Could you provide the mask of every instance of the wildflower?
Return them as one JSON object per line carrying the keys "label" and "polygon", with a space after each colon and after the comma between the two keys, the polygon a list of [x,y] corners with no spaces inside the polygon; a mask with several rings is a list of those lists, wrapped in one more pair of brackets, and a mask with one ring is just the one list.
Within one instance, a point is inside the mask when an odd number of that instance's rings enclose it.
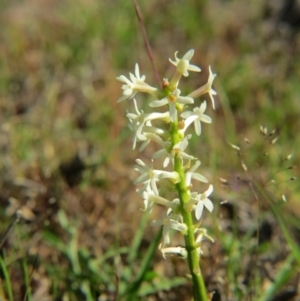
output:
{"label": "wildflower", "polygon": [[201,246],[201,242],[206,238],[212,242],[214,242],[214,239],[210,236],[207,234],[207,230],[204,228],[198,228],[194,230],[194,234],[197,234],[195,233],[199,232],[198,236],[196,238],[195,242],[197,247],[197,251],[200,256],[202,253]]}
{"label": "wildflower", "polygon": [[185,120],[183,132],[186,130],[191,123],[194,123],[195,132],[199,137],[201,133],[201,125],[200,121],[207,123],[211,123],[212,121],[212,119],[208,116],[204,114],[203,114],[206,109],[207,105],[205,100],[200,106],[193,109],[193,111],[187,111],[181,114],[181,117],[186,119]]}
{"label": "wildflower", "polygon": [[170,238],[169,233],[170,229],[173,229],[178,231],[182,233],[183,234],[185,234],[188,228],[187,228],[186,224],[183,223],[175,220],[171,218],[172,216],[173,215],[169,215],[167,216],[161,220],[153,220],[151,223],[152,226],[163,226],[163,237],[164,245],[170,243]]}
{"label": "wildflower", "polygon": [[[151,142],[149,141],[153,141],[157,143],[164,148],[168,148],[170,146],[170,142],[169,141],[165,141],[157,134],[164,134],[164,131],[161,131],[161,130],[154,127],[146,125],[144,129],[147,130],[152,131],[154,132],[144,132],[144,137],[145,135],[146,139],[142,144],[139,149],[139,151],[140,151],[144,150],[146,146]],[[154,158],[153,156],[152,159]]]}
{"label": "wildflower", "polygon": [[117,102],[120,102],[128,98],[130,99],[134,97],[135,96],[137,92],[141,92],[148,93],[152,95],[156,96],[156,93],[157,89],[145,83],[145,78],[144,74],[142,77],[140,76],[139,67],[137,63],[135,66],[135,75],[129,72],[130,80],[128,79],[123,75],[122,75],[116,78],[120,81],[124,83],[125,83],[122,87],[123,92],[123,96],[119,98]]}
{"label": "wildflower", "polygon": [[172,94],[160,100],[155,100],[150,103],[150,106],[153,107],[160,107],[168,104],[170,106],[169,107],[170,120],[173,122],[177,120],[177,115],[176,104],[190,104],[194,103],[194,100],[190,97],[188,97],[180,96],[181,91],[178,89],[176,89]]}
{"label": "wildflower", "polygon": [[177,86],[180,79],[182,75],[186,77],[189,75],[188,71],[200,72],[201,70],[200,68],[194,65],[190,64],[189,60],[190,61],[194,54],[194,50],[192,49],[191,49],[180,59],[177,58],[177,53],[179,52],[175,52],[175,62],[170,59],[169,60],[175,67],[176,65],[176,72],[173,77],[171,81],[169,86],[171,91],[175,89],[176,89]]}
{"label": "wildflower", "polygon": [[209,198],[208,200],[208,198],[213,191],[213,187],[211,184],[208,189],[202,194],[193,195],[193,192],[192,195],[192,199],[197,203],[195,206],[195,212],[196,218],[199,220],[201,218],[204,207],[206,207],[211,213],[213,209],[213,204]]}
{"label": "wildflower", "polygon": [[192,178],[202,182],[206,183],[208,182],[206,178],[200,174],[194,172],[200,165],[201,163],[198,159],[195,164],[189,169],[186,172],[186,186],[189,187],[190,187]]}
{"label": "wildflower", "polygon": [[169,256],[175,255],[182,258],[187,258],[187,252],[186,248],[180,246],[176,247],[170,247],[164,248],[162,243],[159,248],[161,250],[162,254],[162,255],[166,260],[166,255],[171,255]]}
{"label": "wildflower", "polygon": [[168,150],[168,146],[163,149],[158,151],[153,154],[152,158],[158,158],[160,157],[165,158],[163,165],[163,167],[167,167],[169,163],[169,161],[174,159],[175,156],[182,159],[191,160],[196,159],[192,156],[191,156],[184,152],[184,151],[188,145],[188,141],[191,137],[192,136],[191,134],[186,136],[183,140],[178,143],[174,145],[171,151]]}
{"label": "wildflower", "polygon": [[144,192],[144,198],[147,198],[149,202],[157,204],[164,206],[168,208],[167,215],[171,214],[171,212],[174,212],[176,215],[180,204],[179,199],[175,199],[172,201],[170,201],[160,196],[154,194],[150,192]]}
{"label": "wildflower", "polygon": [[[212,119],[206,115],[207,101],[205,101],[197,107],[184,112],[186,105],[194,103],[194,98],[208,93],[215,109],[214,98],[215,92],[212,87],[215,76],[209,66],[209,76],[207,83],[187,96],[182,96],[178,84],[182,76],[187,77],[190,71],[199,72],[200,68],[190,63],[195,51],[191,49],[179,59],[175,51],[175,60],[169,60],[177,68],[170,82],[164,78],[162,90],[157,89],[147,84],[144,75],[140,75],[139,67],[136,63],[134,74],[130,73],[128,78],[122,75],[117,78],[122,84],[123,94],[117,102],[132,98],[135,110],[126,114],[129,121],[129,127],[134,132],[133,143],[133,149],[138,142],[142,142],[138,150],[143,150],[150,142],[154,142],[160,146],[159,150],[152,155],[151,166],[146,165],[141,159],[137,159],[134,170],[139,173],[134,183],[140,187],[135,191],[143,198],[144,211],[151,212],[155,204],[165,209],[166,213],[162,219],[152,221],[150,225],[162,227],[163,240],[159,248],[164,258],[170,255],[176,255],[186,259],[196,248],[197,253],[201,254],[201,243],[203,239],[208,238],[212,240],[207,234],[205,229],[200,228],[195,230],[191,214],[195,214],[197,221],[201,218],[204,208],[211,212],[214,206],[209,198],[214,186],[210,185],[204,193],[191,192],[192,186],[192,179],[206,183],[209,181],[204,176],[196,172],[201,163],[198,159],[188,154],[186,150],[192,134],[185,135],[186,129],[193,124],[196,134],[200,136],[202,129],[202,122],[211,123]],[[154,100],[150,103],[150,107],[155,108],[164,106],[166,112],[145,113],[138,108],[135,96],[138,92],[143,92],[154,96]],[[175,230],[186,236],[186,247],[164,247],[170,243],[170,230]],[[161,158],[164,169],[154,169],[153,159]],[[200,273],[200,268],[196,261],[191,262],[191,273]],[[167,191],[171,183],[171,193],[177,190],[177,195],[173,200],[168,198]],[[171,160],[173,164],[172,171],[165,171]],[[165,122],[169,129],[159,127]],[[173,185],[184,181],[183,185]],[[181,119],[177,118],[180,113]]]}
{"label": "wildflower", "polygon": [[208,93],[212,102],[213,109],[215,109],[215,105],[213,95],[215,95],[217,94],[215,90],[212,89],[212,85],[213,81],[216,76],[216,74],[213,74],[211,70],[211,68],[209,65],[209,77],[207,83],[191,93],[187,96],[190,97],[195,98],[202,95],[206,93]]}
{"label": "wildflower", "polygon": [[[149,121],[157,119],[162,119],[169,120],[169,114],[168,112],[162,113],[158,113],[144,114],[144,112],[143,111],[139,111],[135,99],[133,99],[135,108],[137,114],[131,113],[127,113],[127,115],[126,115],[129,120],[129,126],[131,130],[135,132],[133,144],[133,149],[134,149],[136,145],[136,141],[146,140],[147,139],[142,133],[143,128],[146,122]],[[148,127],[151,127],[151,123],[147,122]]]}
{"label": "wildflower", "polygon": [[144,209],[142,209],[140,210],[147,211],[150,213],[152,212],[153,202],[149,199],[149,195],[154,193],[151,189],[150,185],[145,185],[141,188],[136,190],[136,191],[143,199],[144,205]]}
{"label": "wildflower", "polygon": [[140,159],[136,159],[137,164],[134,169],[142,174],[136,179],[134,183],[137,184],[142,184],[142,183],[147,186],[149,185],[154,194],[159,195],[156,183],[157,182],[161,179],[166,178],[170,180],[175,183],[178,183],[180,180],[178,173],[174,171],[175,172],[171,172],[160,170],[154,170],[153,167],[153,160],[152,162],[152,166],[150,167],[146,166],[144,162]]}
{"label": "wildflower", "polygon": [[184,152],[188,145],[188,140],[191,139],[192,135],[190,134],[186,136],[185,136],[183,140],[182,141],[178,143],[173,146],[173,152],[177,157],[182,159],[191,160],[196,159],[192,156],[191,156]]}

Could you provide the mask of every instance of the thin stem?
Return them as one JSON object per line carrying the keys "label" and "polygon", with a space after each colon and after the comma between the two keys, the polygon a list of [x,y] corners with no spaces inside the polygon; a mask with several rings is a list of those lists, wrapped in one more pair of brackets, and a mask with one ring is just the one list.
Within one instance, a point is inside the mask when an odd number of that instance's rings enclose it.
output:
{"label": "thin stem", "polygon": [[134,5],[138,21],[139,21],[139,25],[141,29],[143,37],[146,47],[149,58],[153,69],[156,80],[157,83],[160,88],[162,88],[162,84],[158,71],[154,62],[154,59],[147,33],[144,25],[142,15],[139,7],[136,0],[132,0]]}
{"label": "thin stem", "polygon": [[[185,246],[187,251],[187,255],[188,263],[192,278],[193,283],[193,287],[194,301],[208,301],[206,289],[203,277],[201,272],[200,265],[200,257],[197,251],[197,247],[195,241],[193,220],[191,212],[187,210],[185,205],[190,199],[189,195],[188,190],[185,183],[185,175],[183,166],[182,161],[178,156],[175,156],[174,161],[174,170],[179,174],[180,180],[176,187],[180,201],[181,207],[181,213],[183,220],[186,225],[188,229],[185,238]],[[170,128],[172,143],[175,144],[178,142],[179,138],[178,124],[175,122],[171,124],[171,130]]]}
{"label": "thin stem", "polygon": [[4,233],[0,236],[0,248],[1,250],[3,246],[11,231],[14,225],[15,224],[19,222],[21,218],[21,211],[18,210],[11,221]]}

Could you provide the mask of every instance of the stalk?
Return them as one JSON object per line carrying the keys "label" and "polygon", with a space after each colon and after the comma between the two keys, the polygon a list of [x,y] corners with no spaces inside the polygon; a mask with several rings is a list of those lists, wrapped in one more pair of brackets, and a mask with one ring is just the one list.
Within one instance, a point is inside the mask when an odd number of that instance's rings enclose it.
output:
{"label": "stalk", "polygon": [[[192,277],[193,287],[193,293],[195,301],[207,301],[207,294],[205,285],[200,266],[200,258],[197,251],[197,247],[195,242],[194,227],[193,220],[191,212],[185,209],[185,205],[190,199],[188,190],[185,183],[185,174],[183,166],[182,161],[178,156],[175,156],[174,161],[174,170],[178,173],[180,178],[180,182],[176,184],[177,192],[180,200],[181,214],[183,218],[184,223],[186,224],[188,229],[186,235],[184,236],[185,240],[185,246],[187,253],[187,258],[190,271]],[[179,138],[178,125],[176,121],[175,123],[171,123],[170,131],[173,144],[176,144]]]}

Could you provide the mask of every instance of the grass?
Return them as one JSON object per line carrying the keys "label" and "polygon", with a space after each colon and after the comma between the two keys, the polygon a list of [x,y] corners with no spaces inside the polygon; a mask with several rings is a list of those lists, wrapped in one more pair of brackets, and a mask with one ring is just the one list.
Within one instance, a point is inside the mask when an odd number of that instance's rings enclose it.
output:
{"label": "grass", "polygon": [[[131,1],[54,1],[40,2],[30,0],[25,2],[3,1],[0,5],[0,156],[0,233],[5,233],[16,209],[21,209],[25,217],[11,232],[1,251],[0,300],[116,300],[136,300],[189,300],[192,295],[185,262],[179,258],[163,259],[157,250],[151,263],[144,260],[157,229],[151,229],[140,209],[142,204],[132,183],[136,175],[133,171],[134,159],[141,155],[131,150],[131,137],[126,127],[125,110],[128,103],[116,104],[121,91],[115,76],[132,72],[136,61],[149,82],[155,82]],[[216,290],[223,300],[274,300],[277,295],[286,293],[281,300],[293,300],[299,290],[297,279],[299,271],[299,182],[289,179],[299,174],[298,170],[286,168],[299,165],[299,72],[299,34],[296,29],[276,30],[276,14],[267,16],[265,5],[258,1],[243,3],[239,1],[189,1],[139,3],[161,77],[170,77],[173,69],[167,61],[177,49],[181,55],[191,48],[195,49],[194,63],[202,68],[202,75],[190,79],[191,91],[206,80],[209,64],[217,75],[215,88],[218,92],[217,110],[207,112],[214,119],[211,126],[204,126],[200,141],[194,137],[190,146],[202,162],[202,171],[214,184],[214,216],[203,220],[217,243],[204,245],[203,270],[209,290]],[[142,265],[151,265],[151,270],[141,276],[142,282],[137,289],[132,289]],[[259,133],[260,124],[276,131],[272,138]],[[238,154],[228,143],[239,145],[242,151]],[[283,160],[291,152],[295,156],[289,161]],[[274,145],[269,142],[278,135],[279,139]],[[287,203],[282,202],[281,194],[287,195]],[[245,163],[248,170],[242,170],[241,161]],[[174,243],[183,243],[176,235]],[[227,179],[226,184],[220,182],[218,178]]]}

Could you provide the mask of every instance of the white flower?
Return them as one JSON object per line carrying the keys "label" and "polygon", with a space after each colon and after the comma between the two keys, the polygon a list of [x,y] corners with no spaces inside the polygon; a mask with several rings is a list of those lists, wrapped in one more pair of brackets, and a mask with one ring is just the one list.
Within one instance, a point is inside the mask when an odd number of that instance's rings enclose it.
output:
{"label": "white flower", "polygon": [[122,87],[123,92],[123,96],[119,98],[117,102],[120,102],[128,98],[130,99],[134,97],[135,96],[137,92],[141,92],[148,93],[152,95],[156,96],[156,93],[157,89],[145,83],[145,78],[144,74],[142,77],[140,76],[139,67],[137,63],[135,66],[135,75],[129,72],[130,80],[128,79],[123,75],[122,75],[116,78],[120,81],[124,83],[125,83]]}
{"label": "white flower", "polygon": [[152,156],[153,159],[163,157],[161,158],[165,158],[163,165],[164,168],[167,167],[171,159],[173,162],[173,160],[176,155],[177,157],[182,159],[191,160],[196,159],[192,156],[191,156],[184,152],[184,151],[188,145],[188,141],[191,137],[192,135],[190,134],[183,138],[185,139],[174,145],[171,151],[169,149],[169,143],[165,144],[164,148],[154,153]]}
{"label": "white flower", "polygon": [[195,243],[197,247],[197,252],[199,255],[199,257],[202,253],[201,246],[201,242],[206,238],[212,242],[214,242],[214,239],[210,236],[207,234],[207,230],[204,228],[198,228],[194,230],[194,234],[198,233],[197,237],[196,238]]}
{"label": "white flower", "polygon": [[178,85],[180,79],[182,75],[186,77],[189,75],[188,71],[192,71],[199,72],[202,70],[200,68],[194,65],[191,65],[189,61],[190,61],[193,56],[195,50],[191,49],[180,59],[177,58],[177,52],[175,52],[175,62],[170,59],[169,60],[172,64],[176,66],[176,71],[171,80],[168,87],[170,91],[172,91],[176,89]]}
{"label": "white flower", "polygon": [[177,113],[176,106],[177,103],[182,104],[190,104],[194,103],[194,100],[190,97],[188,97],[180,96],[181,91],[178,89],[176,89],[173,93],[166,97],[160,100],[155,100],[150,103],[150,106],[153,107],[160,107],[168,104],[169,105],[169,109],[170,119],[172,122],[176,121],[177,117]]}
{"label": "white flower", "polygon": [[[169,141],[165,141],[159,136],[155,133],[162,134],[164,134],[165,133],[161,130],[154,127],[145,126],[144,129],[153,130],[153,132],[144,132],[144,137],[145,135],[146,139],[142,144],[139,149],[139,151],[140,151],[144,150],[146,146],[151,142],[149,141],[153,141],[160,145],[160,146],[164,148],[168,148],[169,147],[171,143]],[[151,158],[154,159],[154,157]]]}
{"label": "white flower", "polygon": [[196,218],[199,220],[201,218],[203,211],[204,207],[206,207],[208,211],[212,212],[214,206],[210,199],[208,199],[208,198],[213,191],[213,187],[211,184],[209,187],[203,194],[193,195],[193,192],[191,198],[197,203],[195,206],[195,212]]}
{"label": "white flower", "polygon": [[207,123],[211,123],[212,121],[212,119],[208,116],[204,114],[203,114],[206,109],[207,105],[205,100],[200,106],[199,108],[197,107],[192,110],[194,111],[187,111],[181,114],[181,117],[185,118],[185,120],[183,132],[185,132],[185,131],[191,123],[194,123],[195,132],[199,137],[201,133],[201,125],[200,121]]}
{"label": "white flower", "polygon": [[145,211],[152,212],[153,202],[152,203],[150,199],[149,201],[149,195],[154,194],[154,193],[151,189],[150,185],[145,185],[141,188],[136,190],[136,191],[143,199],[144,205],[144,209],[141,210]]}
{"label": "white flower", "polygon": [[166,145],[163,149],[157,151],[152,155],[152,159],[163,158],[165,158],[163,163],[163,167],[165,168],[169,165],[170,159],[171,161],[174,157],[173,151],[169,152],[169,148],[167,144]]}
{"label": "white flower", "polygon": [[149,114],[144,114],[144,112],[143,111],[139,111],[136,102],[135,98],[134,101],[133,99],[135,108],[137,114],[131,113],[127,113],[127,115],[126,115],[129,120],[129,127],[132,131],[136,132],[135,133],[133,141],[133,149],[134,149],[136,145],[136,141],[143,141],[148,139],[143,135],[142,131],[145,124],[148,126],[148,131],[151,127],[151,125],[150,121],[152,120],[163,119],[169,121],[169,114],[168,112],[162,113],[158,113],[154,112]]}
{"label": "white flower", "polygon": [[166,255],[171,256],[175,255],[182,258],[187,258],[187,252],[186,248],[180,246],[176,247],[170,247],[164,248],[164,246],[162,243],[159,248],[161,250],[162,254],[162,255],[166,260]]}
{"label": "white flower", "polygon": [[180,205],[179,199],[175,199],[172,201],[170,201],[160,196],[156,195],[152,193],[147,193],[146,191],[145,196],[146,197],[148,197],[148,199],[150,202],[164,206],[168,208],[167,215],[169,215],[173,210],[173,212],[177,212]]}
{"label": "white flower", "polygon": [[189,71],[200,72],[201,70],[200,68],[194,65],[191,65],[189,62],[193,56],[194,55],[194,51],[195,50],[191,49],[181,58],[183,59],[178,59],[177,56],[178,51],[175,52],[175,62],[170,59],[169,60],[173,65],[177,67],[176,69],[178,73],[179,73],[186,77],[189,75],[188,72]]}
{"label": "white flower", "polygon": [[213,95],[216,95],[217,93],[216,91],[212,89],[212,85],[213,81],[216,76],[216,74],[213,74],[211,70],[211,68],[209,65],[209,77],[207,83],[191,93],[187,96],[190,97],[195,98],[202,95],[206,93],[208,93],[211,99],[212,103],[213,109],[215,109],[215,105]]}
{"label": "white flower", "polygon": [[191,160],[196,159],[192,156],[191,156],[184,152],[188,145],[188,140],[193,136],[190,134],[186,136],[185,136],[183,140],[173,146],[173,150],[174,156],[176,155],[177,157],[182,159]]}
{"label": "white flower", "polygon": [[187,230],[188,229],[186,224],[179,222],[171,218],[173,216],[171,215],[167,216],[164,219],[160,220],[155,220],[151,222],[151,225],[154,226],[163,226],[163,238],[164,244],[169,244],[170,242],[169,230],[170,231],[172,229],[176,230],[182,233],[182,234],[186,234]]}
{"label": "white flower", "polygon": [[[167,147],[164,145],[169,144],[171,143],[167,141],[165,141],[159,136],[156,133],[160,133],[160,130],[155,128],[156,127],[150,127],[150,128],[154,130],[154,133],[150,132],[144,132],[144,137],[145,135],[146,139],[141,145],[139,149],[139,151],[141,151],[145,149],[148,144],[152,141],[156,142],[157,143],[163,147]],[[149,127],[150,126],[146,126],[148,129]]]}
{"label": "white flower", "polygon": [[186,172],[186,185],[188,188],[191,184],[191,180],[194,179],[202,182],[207,183],[208,181],[205,177],[200,174],[194,172],[200,165],[201,163],[198,159],[195,164],[189,169]]}
{"label": "white flower", "polygon": [[134,169],[140,173],[142,174],[135,180],[134,184],[139,184],[150,185],[152,191],[157,195],[159,194],[158,191],[156,183],[157,182],[162,179],[166,178],[170,180],[175,183],[178,183],[180,180],[178,173],[174,171],[175,172],[169,172],[161,170],[154,170],[153,167],[153,160],[151,168],[145,165],[145,164],[142,160],[138,159],[135,160],[137,164]]}

